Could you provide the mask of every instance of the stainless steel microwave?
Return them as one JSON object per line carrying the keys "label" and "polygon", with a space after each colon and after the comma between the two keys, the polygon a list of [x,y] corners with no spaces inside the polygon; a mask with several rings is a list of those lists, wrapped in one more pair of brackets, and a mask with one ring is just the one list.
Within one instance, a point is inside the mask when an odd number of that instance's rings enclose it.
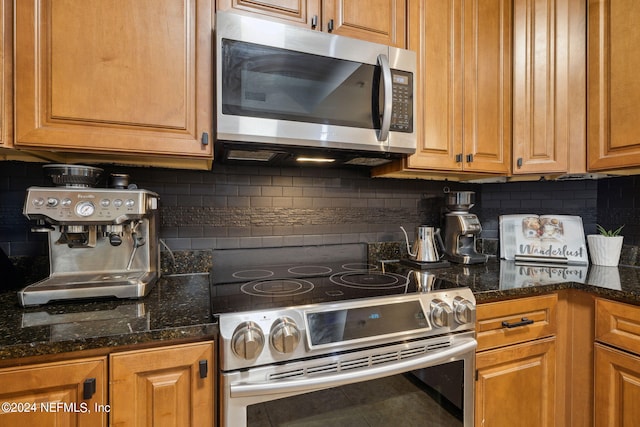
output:
{"label": "stainless steel microwave", "polygon": [[229,12],[217,12],[216,20],[216,160],[288,163],[299,160],[373,166],[416,152],[415,111],[415,79],[416,57],[412,51],[297,27]]}

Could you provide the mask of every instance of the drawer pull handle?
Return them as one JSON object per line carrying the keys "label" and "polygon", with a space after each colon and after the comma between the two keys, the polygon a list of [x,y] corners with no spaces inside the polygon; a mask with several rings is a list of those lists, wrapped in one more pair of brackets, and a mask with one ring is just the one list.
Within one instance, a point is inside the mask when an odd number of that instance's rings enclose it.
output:
{"label": "drawer pull handle", "polygon": [[502,327],[508,328],[512,328],[529,325],[534,323],[534,321],[525,317],[523,317],[520,322],[510,323],[504,320],[502,323]]}

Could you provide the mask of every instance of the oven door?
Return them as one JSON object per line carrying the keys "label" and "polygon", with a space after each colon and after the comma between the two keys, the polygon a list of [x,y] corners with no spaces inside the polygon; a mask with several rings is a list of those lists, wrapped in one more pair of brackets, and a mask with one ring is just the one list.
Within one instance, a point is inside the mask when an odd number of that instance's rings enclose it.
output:
{"label": "oven door", "polygon": [[423,425],[458,426],[473,427],[474,366],[476,342],[473,331],[452,336],[432,338],[280,365],[258,367],[243,371],[222,373],[220,386],[221,398],[220,407],[221,425],[228,427],[246,426],[313,425],[377,426],[406,425],[408,421]]}

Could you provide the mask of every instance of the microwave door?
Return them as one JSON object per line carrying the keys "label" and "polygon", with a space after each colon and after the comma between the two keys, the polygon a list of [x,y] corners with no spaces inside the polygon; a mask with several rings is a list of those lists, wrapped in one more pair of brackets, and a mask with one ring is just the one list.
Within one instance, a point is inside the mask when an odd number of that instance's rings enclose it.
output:
{"label": "microwave door", "polygon": [[[277,131],[287,128],[296,129],[295,123],[300,124],[300,128],[310,124],[322,125],[308,128],[325,129],[333,127],[342,127],[349,129],[373,130],[371,137],[376,133],[385,140],[388,133],[382,131],[381,126],[390,120],[390,106],[384,108],[384,101],[390,102],[390,74],[385,55],[378,61],[386,64],[386,73],[383,66],[323,56],[229,39],[222,39],[223,56],[222,61],[221,107],[223,116],[231,117],[265,119],[262,134],[276,138],[291,135],[278,135]],[[278,126],[269,126],[269,121],[278,121]],[[322,140],[322,135],[315,135],[315,139]],[[312,137],[314,132],[306,132]]]}

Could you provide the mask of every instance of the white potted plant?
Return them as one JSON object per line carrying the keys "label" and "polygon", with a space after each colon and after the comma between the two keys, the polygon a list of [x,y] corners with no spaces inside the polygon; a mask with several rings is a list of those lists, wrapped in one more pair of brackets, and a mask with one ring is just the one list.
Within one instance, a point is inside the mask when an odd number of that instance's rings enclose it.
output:
{"label": "white potted plant", "polygon": [[597,224],[597,229],[600,234],[587,235],[587,239],[590,257],[592,264],[604,266],[617,266],[619,261],[621,251],[623,242],[623,236],[620,235],[624,225],[614,230],[608,230]]}

